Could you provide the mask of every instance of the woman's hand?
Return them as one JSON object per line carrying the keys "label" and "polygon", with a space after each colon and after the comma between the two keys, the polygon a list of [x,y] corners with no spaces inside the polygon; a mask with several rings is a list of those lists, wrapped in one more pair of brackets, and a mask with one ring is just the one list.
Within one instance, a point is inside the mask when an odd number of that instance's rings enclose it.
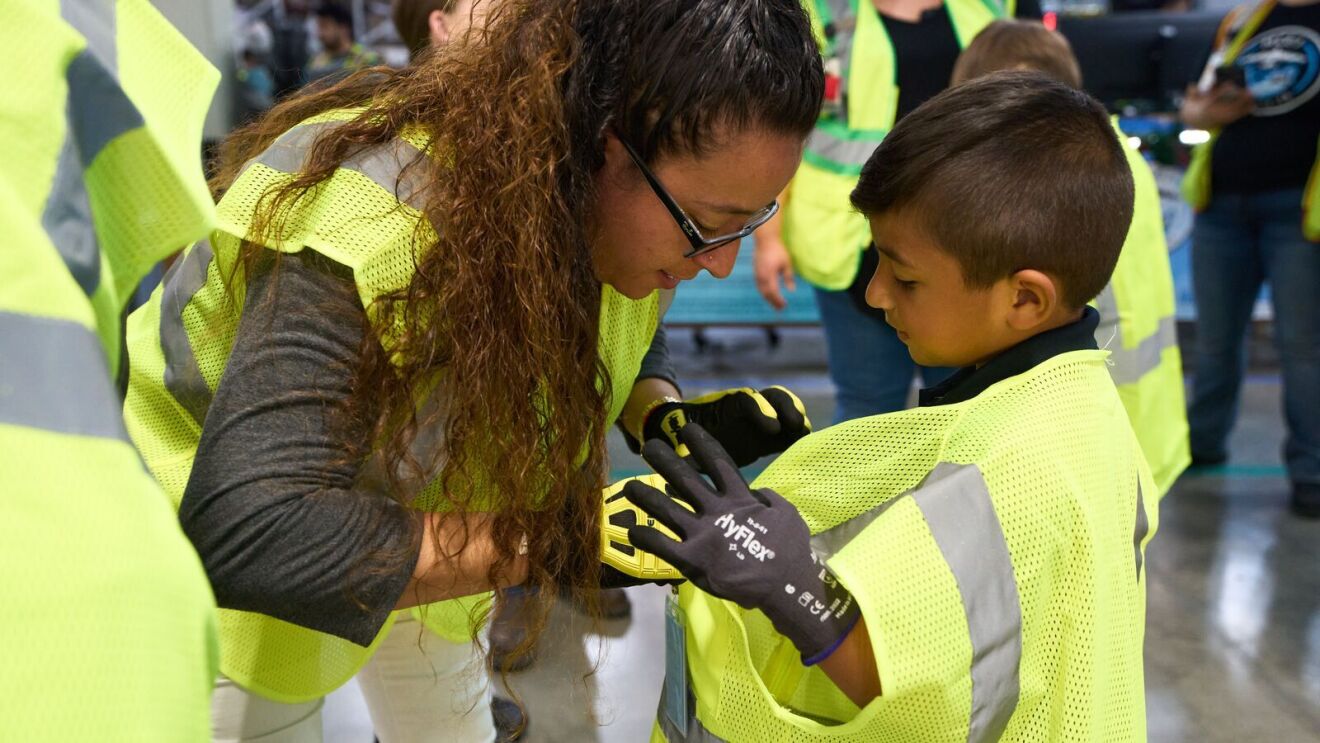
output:
{"label": "woman's hand", "polygon": [[495,589],[519,585],[526,580],[528,572],[526,543],[513,546],[514,558],[492,581],[489,571],[498,554],[490,531],[495,519],[494,514],[476,513],[463,514],[441,513],[426,513],[418,558],[412,577],[394,608],[401,609],[481,593]]}

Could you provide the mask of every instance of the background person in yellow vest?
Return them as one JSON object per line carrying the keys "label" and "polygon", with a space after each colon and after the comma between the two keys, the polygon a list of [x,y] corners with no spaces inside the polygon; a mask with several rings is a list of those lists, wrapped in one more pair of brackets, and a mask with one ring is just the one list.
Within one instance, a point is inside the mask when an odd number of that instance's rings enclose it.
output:
{"label": "background person in yellow vest", "polygon": [[[1107,284],[1127,232],[1133,197],[1130,167],[1102,106],[1082,92],[1037,74],[1012,72],[986,76],[942,93],[899,123],[867,164],[851,200],[867,218],[882,258],[867,291],[919,362],[964,366],[944,383],[922,393],[922,407],[839,424],[797,442],[749,487],[716,443],[694,426],[682,432],[698,468],[679,460],[664,447],[647,445],[646,458],[691,511],[640,481],[624,486],[626,496],[682,538],[676,541],[645,525],[630,529],[631,543],[665,559],[689,577],[670,609],[666,679],[653,741],[1145,740],[1142,656],[1144,605],[1143,551],[1156,525],[1154,485],[1094,337],[1099,314],[1086,304]],[[943,218],[954,194],[968,206],[966,220]]]}
{"label": "background person in yellow vest", "polygon": [[1320,307],[1316,289],[1320,282],[1320,188],[1316,186],[1320,122],[1320,4],[1313,0],[1263,1],[1239,5],[1223,22],[1200,81],[1189,88],[1180,113],[1186,126],[1211,131],[1211,140],[1196,150],[1183,185],[1184,197],[1199,211],[1193,230],[1192,270],[1197,307],[1195,362],[1189,417],[1193,464],[1214,465],[1227,460],[1226,439],[1234,424],[1246,358],[1242,342],[1262,283],[1270,284],[1275,337],[1282,373],[1283,405],[1288,431],[1283,454],[1292,486],[1291,510],[1302,518],[1320,518]]}
{"label": "background person in yellow vest", "polygon": [[[1180,352],[1177,343],[1174,289],[1157,187],[1149,165],[1119,130],[1133,175],[1135,196],[1132,223],[1111,280],[1094,302],[1102,318],[1096,332],[1097,344],[1111,352],[1110,370],[1161,494],[1166,493],[1190,461]],[[951,83],[956,85],[999,70],[1034,70],[1082,90],[1081,70],[1066,38],[1036,22],[1001,20],[988,25],[959,57]]]}
{"label": "background person in yellow vest", "polygon": [[[318,737],[320,698],[358,672],[380,740],[491,740],[482,689],[451,684],[473,659],[471,605],[484,605],[488,588],[524,582],[544,597],[531,640],[560,586],[584,596],[602,585],[600,520],[605,428],[620,417],[635,436],[666,438],[676,417],[708,422],[732,448],[751,458],[781,450],[807,430],[799,405],[788,393],[732,391],[714,400],[679,401],[671,383],[636,377],[661,315],[661,296],[704,269],[721,278],[733,267],[737,242],[772,214],[818,112],[823,80],[806,13],[792,0],[583,0],[561,3],[509,2],[492,9],[482,44],[455,45],[402,71],[370,70],[325,90],[289,100],[224,143],[216,182],[220,227],[187,253],[148,305],[130,319],[134,365],[126,409],[130,430],[180,508],[180,520],[200,552],[221,604],[222,672],[215,711],[225,739]],[[422,649],[412,616],[393,613],[424,604]]]}
{"label": "background person in yellow vest", "polygon": [[124,430],[113,374],[121,359],[123,308],[138,282],[155,262],[204,234],[215,218],[200,166],[201,128],[219,75],[146,0],[0,1],[0,60],[19,73],[6,87],[0,119],[0,295],[0,595],[0,739],[31,741],[209,741],[209,699],[217,661],[214,602],[201,564]]}
{"label": "background person in yellow vest", "polygon": [[[783,197],[783,213],[756,233],[755,269],[759,291],[775,308],[783,307],[780,280],[792,285],[798,275],[813,286],[826,338],[830,376],[836,389],[835,422],[904,408],[916,366],[880,312],[866,306],[863,291],[876,263],[863,218],[848,207],[847,198],[867,157],[899,119],[946,87],[960,50],[988,23],[1005,14],[999,0],[806,0],[825,62],[827,84],[822,116],[809,141],[801,168]],[[932,385],[953,370],[922,369],[924,383]]]}

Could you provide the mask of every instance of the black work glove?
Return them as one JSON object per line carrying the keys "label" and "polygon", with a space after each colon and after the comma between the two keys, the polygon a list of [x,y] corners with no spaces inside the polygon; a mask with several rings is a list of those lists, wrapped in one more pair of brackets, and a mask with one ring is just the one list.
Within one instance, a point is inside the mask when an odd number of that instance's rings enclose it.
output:
{"label": "black work glove", "polygon": [[[809,528],[794,507],[770,489],[752,490],[743,479],[734,461],[702,427],[691,423],[679,432],[679,438],[688,448],[696,467],[660,441],[647,441],[642,456],[667,481],[670,494],[692,506],[691,512],[662,492],[641,482],[628,482],[623,491],[627,498],[678,535],[679,542],[654,528],[638,524],[629,530],[631,544],[660,556],[702,590],[750,609],[761,609],[778,631],[792,642],[802,655],[804,664],[811,665],[829,656],[861,617],[856,601],[811,549]],[[701,471],[710,476],[713,486],[701,476]]]}
{"label": "black work glove", "polygon": [[685,580],[677,570],[655,554],[638,549],[630,543],[629,531],[633,526],[643,525],[660,529],[664,534],[674,535],[625,498],[622,491],[627,483],[635,481],[662,489],[666,483],[656,474],[616,481],[604,490],[600,533],[601,537],[602,588],[618,588],[652,583],[661,584],[677,584]]}
{"label": "black work glove", "polygon": [[[812,431],[801,400],[786,388],[774,386],[758,391],[748,388],[735,388],[712,393],[688,400],[662,403],[649,412],[643,424],[643,440],[661,439],[685,457],[687,453],[677,433],[689,422],[698,424],[720,442],[738,467],[745,466],[765,456],[781,452]],[[628,442],[635,454],[643,447],[629,435]]]}

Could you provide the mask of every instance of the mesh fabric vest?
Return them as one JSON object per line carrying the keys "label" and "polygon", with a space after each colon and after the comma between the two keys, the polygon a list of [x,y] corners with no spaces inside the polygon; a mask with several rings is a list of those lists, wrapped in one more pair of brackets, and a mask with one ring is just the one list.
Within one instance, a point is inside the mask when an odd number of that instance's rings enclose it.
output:
{"label": "mesh fabric vest", "polygon": [[1180,350],[1177,342],[1176,301],[1161,211],[1158,189],[1150,169],[1137,149],[1124,146],[1134,178],[1135,203],[1132,223],[1109,284],[1094,302],[1102,318],[1096,333],[1097,344],[1112,351],[1110,371],[1162,497],[1190,462],[1190,454]]}
{"label": "mesh fabric vest", "polygon": [[[242,237],[250,237],[250,223],[260,197],[298,172],[308,148],[320,132],[356,115],[355,111],[338,111],[315,117],[285,133],[245,168],[218,206],[219,227],[208,240],[194,246],[172,269],[149,303],[131,317],[129,332],[132,367],[126,413],[129,432],[177,508],[187,483],[208,406],[232,349],[238,315],[224,278],[231,274]],[[406,167],[421,158],[422,140],[407,135],[346,160],[313,195],[304,196],[286,215],[279,243],[267,247],[288,252],[309,248],[351,269],[365,309],[382,294],[407,286],[414,271],[415,244],[425,245],[429,227],[423,225],[417,186],[409,176],[420,169]],[[221,609],[221,672],[248,690],[278,701],[297,702],[320,697],[344,683],[362,666],[393,623],[390,619],[369,648],[260,614]],[[639,301],[630,300],[605,285],[601,298],[600,355],[610,373],[609,420],[618,417],[659,321],[659,292]],[[431,630],[456,643],[471,640],[472,610],[487,601],[488,593],[420,607],[414,611]]]}
{"label": "mesh fabric vest", "polygon": [[1104,351],[1075,351],[1055,357],[1021,375],[998,382],[972,400],[850,421],[809,436],[788,450],[753,485],[774,488],[797,506],[813,532],[813,545],[857,599],[868,627],[883,694],[859,711],[817,667],[803,668],[796,650],[762,616],[684,585],[678,592],[686,621],[686,646],[692,716],[685,736],[661,713],[652,741],[710,740],[810,743],[829,741],[1137,741],[1145,738],[1142,656],[1145,605],[1144,548],[1156,528],[1155,489],[1105,365]]}
{"label": "mesh fabric vest", "polygon": [[219,75],[146,0],[0,0],[0,59],[11,72],[0,114],[0,220],[6,243],[0,250],[0,565],[0,738],[10,741],[210,741],[209,699],[217,661],[215,604],[200,562],[124,430],[119,394],[112,380],[119,362],[124,304],[150,266],[210,229],[214,213],[199,161],[202,123]]}

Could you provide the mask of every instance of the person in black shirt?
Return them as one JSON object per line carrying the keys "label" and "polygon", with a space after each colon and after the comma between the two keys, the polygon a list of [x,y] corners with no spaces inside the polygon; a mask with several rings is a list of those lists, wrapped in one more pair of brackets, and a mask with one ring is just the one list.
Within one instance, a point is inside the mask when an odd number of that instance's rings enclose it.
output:
{"label": "person in black shirt", "polygon": [[1276,338],[1283,374],[1284,406],[1288,429],[1285,458],[1293,488],[1292,509],[1300,516],[1320,519],[1320,358],[1320,303],[1315,292],[1320,280],[1320,230],[1308,227],[1308,187],[1316,167],[1320,120],[1320,0],[1265,0],[1244,4],[1226,18],[1200,82],[1189,89],[1180,113],[1185,125],[1217,134],[1194,158],[1185,192],[1200,212],[1194,231],[1193,274],[1199,321],[1194,382],[1189,417],[1194,464],[1216,464],[1227,460],[1226,439],[1234,421],[1244,363],[1242,342],[1262,281],[1271,284]]}

